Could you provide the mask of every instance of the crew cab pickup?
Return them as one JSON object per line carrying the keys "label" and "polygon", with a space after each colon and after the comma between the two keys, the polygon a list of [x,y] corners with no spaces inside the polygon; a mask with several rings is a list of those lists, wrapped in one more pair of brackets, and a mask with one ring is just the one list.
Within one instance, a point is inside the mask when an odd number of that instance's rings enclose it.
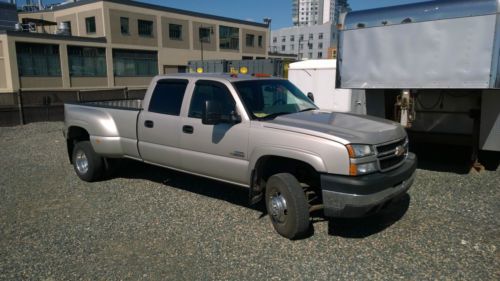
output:
{"label": "crew cab pickup", "polygon": [[71,104],[65,104],[65,134],[69,156],[77,175],[84,181],[102,180],[111,158],[128,158],[249,188],[250,205],[256,203],[264,197],[266,207],[275,230],[282,236],[293,239],[304,235],[310,227],[310,212],[322,210],[327,217],[359,217],[375,213],[391,201],[404,194],[413,183],[416,167],[416,156],[408,151],[408,140],[406,132],[398,123],[373,117],[319,110],[311,100],[287,80],[272,77],[262,78],[245,75],[215,74],[180,74],[154,77],[143,100],[125,100]]}

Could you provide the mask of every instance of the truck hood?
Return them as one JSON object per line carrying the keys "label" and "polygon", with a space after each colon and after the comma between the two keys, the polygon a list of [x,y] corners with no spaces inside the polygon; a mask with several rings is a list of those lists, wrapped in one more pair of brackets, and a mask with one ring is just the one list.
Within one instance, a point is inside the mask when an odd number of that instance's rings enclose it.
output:
{"label": "truck hood", "polygon": [[279,116],[273,120],[264,121],[264,127],[289,131],[306,134],[329,139],[345,144],[351,143],[368,144],[378,144],[387,142],[405,137],[406,133],[403,127],[398,123],[388,120],[371,116],[327,111],[321,110],[308,111]]}

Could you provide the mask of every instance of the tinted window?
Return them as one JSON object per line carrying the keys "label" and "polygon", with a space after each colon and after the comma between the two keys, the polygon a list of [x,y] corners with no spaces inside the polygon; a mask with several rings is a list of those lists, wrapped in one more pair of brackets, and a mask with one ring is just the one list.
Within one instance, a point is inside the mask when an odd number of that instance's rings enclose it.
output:
{"label": "tinted window", "polygon": [[196,85],[191,102],[188,116],[192,118],[202,118],[202,111],[206,101],[209,100],[213,100],[221,103],[222,111],[222,115],[230,115],[235,109],[235,104],[234,100],[225,86],[219,83],[199,81]]}
{"label": "tinted window", "polygon": [[154,90],[150,103],[148,111],[158,113],[178,116],[180,113],[182,103],[184,95],[188,82],[185,80],[159,80]]}

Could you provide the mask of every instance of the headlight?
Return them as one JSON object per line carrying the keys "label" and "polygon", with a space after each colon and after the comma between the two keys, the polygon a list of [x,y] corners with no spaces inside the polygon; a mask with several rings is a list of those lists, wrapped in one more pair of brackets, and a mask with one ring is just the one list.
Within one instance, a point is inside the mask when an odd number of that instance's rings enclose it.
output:
{"label": "headlight", "polygon": [[350,175],[353,176],[361,175],[370,173],[374,172],[378,170],[376,163],[377,162],[370,162],[366,163],[358,164],[351,163],[350,168]]}
{"label": "headlight", "polygon": [[349,157],[352,158],[358,158],[372,155],[375,153],[374,152],[371,145],[354,144],[350,144],[345,146],[347,147],[349,153]]}

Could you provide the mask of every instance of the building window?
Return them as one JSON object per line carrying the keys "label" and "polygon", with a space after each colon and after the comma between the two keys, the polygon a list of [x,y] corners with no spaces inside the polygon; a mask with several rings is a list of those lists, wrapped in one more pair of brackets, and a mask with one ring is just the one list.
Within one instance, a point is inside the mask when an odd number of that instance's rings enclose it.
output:
{"label": "building window", "polygon": [[239,49],[239,28],[230,27],[224,26],[220,25],[222,26],[219,26],[220,46],[219,44],[220,49],[224,49],[237,50]]}
{"label": "building window", "polygon": [[311,52],[308,53],[308,58],[311,59],[312,59],[313,53]]}
{"label": "building window", "polygon": [[300,44],[299,46],[299,50],[303,50],[303,44]]}
{"label": "building window", "polygon": [[321,59],[323,57],[322,52],[318,52],[318,59]]}
{"label": "building window", "polygon": [[182,40],[182,25],[176,24],[169,24],[169,38],[172,40]]}
{"label": "building window", "polygon": [[310,33],[309,35],[309,39],[314,39],[314,34]]}
{"label": "building window", "polygon": [[86,29],[87,34],[91,34],[96,32],[96,26],[95,17],[87,17],[86,19],[85,17]]}
{"label": "building window", "polygon": [[106,77],[106,65],[105,48],[86,47],[72,46],[68,46],[68,56],[70,76],[91,77]]}
{"label": "building window", "polygon": [[210,43],[211,41],[211,34],[213,29],[212,28],[204,27],[200,27],[199,30],[199,40],[202,42],[206,43]]}
{"label": "building window", "polygon": [[153,76],[158,74],[158,65],[157,52],[148,51],[132,50],[123,50],[115,49],[113,52],[114,76],[143,76],[148,77]]}
{"label": "building window", "polygon": [[312,43],[308,43],[308,49],[311,50],[313,49],[313,44]]}
{"label": "building window", "polygon": [[261,47],[259,48],[263,47],[263,36],[259,35],[258,38],[258,47]]}
{"label": "building window", "polygon": [[292,45],[294,44],[290,45],[290,50],[293,51],[294,51],[294,45]]}
{"label": "building window", "polygon": [[273,43],[276,43],[277,41],[277,37],[273,37]]}
{"label": "building window", "polygon": [[294,42],[295,40],[294,35],[290,35],[290,42]]}
{"label": "building window", "polygon": [[29,43],[16,43],[16,48],[19,76],[61,76],[60,64],[59,47],[58,45],[39,44]]}
{"label": "building window", "polygon": [[285,51],[286,49],[285,45],[282,45],[281,47],[281,51]]}
{"label": "building window", "polygon": [[304,35],[302,34],[300,34],[299,39],[299,41],[303,41],[304,39]]}
{"label": "building window", "polygon": [[153,35],[153,21],[143,20],[138,20],[138,34],[141,36],[147,36],[152,37]]}
{"label": "building window", "polygon": [[129,35],[129,18],[125,17],[120,17],[120,22],[121,34],[124,35]]}
{"label": "building window", "polygon": [[318,43],[318,48],[321,49],[323,48],[323,43],[321,42]]}
{"label": "building window", "polygon": [[319,33],[318,35],[318,39],[323,39],[323,33]]}
{"label": "building window", "polygon": [[282,36],[281,38],[281,42],[286,42],[286,36]]}
{"label": "building window", "polygon": [[254,47],[255,35],[251,34],[246,34],[246,46],[249,47]]}
{"label": "building window", "polygon": [[72,21],[65,21],[63,22],[67,27],[67,33],[68,35],[72,35],[71,22]]}

